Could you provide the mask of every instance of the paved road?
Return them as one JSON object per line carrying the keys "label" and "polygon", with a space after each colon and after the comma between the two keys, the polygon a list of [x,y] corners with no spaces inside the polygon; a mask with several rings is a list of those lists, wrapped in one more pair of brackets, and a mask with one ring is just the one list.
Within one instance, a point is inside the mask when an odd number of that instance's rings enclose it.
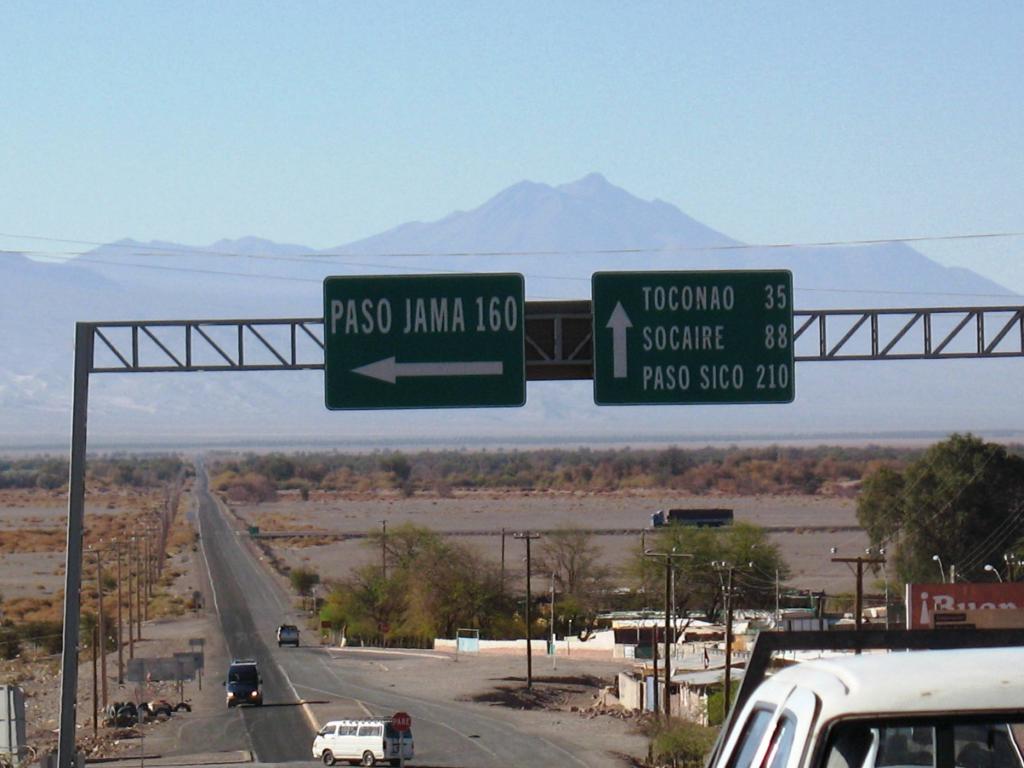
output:
{"label": "paved road", "polygon": [[[573,754],[572,745],[522,734],[514,725],[469,704],[429,700],[401,693],[401,671],[403,664],[443,664],[416,654],[397,654],[388,651],[330,650],[318,647],[276,648],[275,627],[293,613],[292,600],[269,574],[226,521],[207,490],[207,478],[201,463],[197,468],[196,489],[202,544],[209,566],[217,610],[231,657],[256,657],[264,680],[264,706],[234,709],[242,717],[256,760],[268,763],[312,760],[310,749],[314,733],[313,721],[388,715],[403,709],[413,717],[417,766],[501,768],[557,765],[585,767],[589,764]],[[209,669],[206,676],[213,686],[223,679],[224,671]],[[193,744],[196,752],[209,748],[201,744]],[[217,748],[241,748],[248,745],[224,745]]]}
{"label": "paved road", "polygon": [[[236,658],[256,658],[264,683],[264,706],[239,708],[256,759],[262,762],[282,762],[311,759],[310,747],[314,734],[313,726],[298,702],[298,697],[274,659],[269,642],[277,652],[274,629],[290,611],[289,601],[240,542],[218,510],[207,489],[207,476],[200,464],[197,468],[196,492],[198,497],[202,544],[214,589],[216,608],[230,656]],[[207,670],[209,681],[223,681],[226,670]],[[201,749],[204,745],[191,745]]]}
{"label": "paved road", "polygon": [[576,756],[570,744],[557,744],[553,741],[523,734],[511,724],[488,714],[478,706],[453,702],[435,701],[402,693],[402,667],[411,664],[436,664],[440,674],[458,674],[457,668],[452,670],[450,656],[441,661],[422,658],[430,653],[408,653],[351,649],[317,654],[313,663],[287,664],[297,691],[309,697],[348,697],[374,716],[388,715],[396,711],[406,711],[412,716],[417,758],[415,765],[444,766],[479,766],[483,768],[510,768],[514,766],[576,766],[584,768],[589,764]]}

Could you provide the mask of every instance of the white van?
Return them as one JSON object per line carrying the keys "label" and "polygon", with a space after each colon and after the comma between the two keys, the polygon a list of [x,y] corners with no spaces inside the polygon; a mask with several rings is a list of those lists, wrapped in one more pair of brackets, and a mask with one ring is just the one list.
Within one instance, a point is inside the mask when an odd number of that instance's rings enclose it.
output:
{"label": "white van", "polygon": [[339,760],[371,767],[378,761],[387,761],[393,766],[400,766],[400,759],[409,760],[414,757],[413,738],[411,730],[401,734],[392,727],[390,719],[340,720],[327,722],[318,732],[312,746],[312,755],[329,767]]}

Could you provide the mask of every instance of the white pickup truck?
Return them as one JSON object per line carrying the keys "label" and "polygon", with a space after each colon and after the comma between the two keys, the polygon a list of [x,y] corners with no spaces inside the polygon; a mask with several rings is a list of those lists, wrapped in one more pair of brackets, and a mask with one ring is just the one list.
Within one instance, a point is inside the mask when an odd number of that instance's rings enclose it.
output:
{"label": "white pickup truck", "polygon": [[776,672],[749,693],[731,718],[709,761],[710,768],[937,768],[1024,768],[1024,647],[993,647],[949,650],[928,650],[875,653],[806,662]]}

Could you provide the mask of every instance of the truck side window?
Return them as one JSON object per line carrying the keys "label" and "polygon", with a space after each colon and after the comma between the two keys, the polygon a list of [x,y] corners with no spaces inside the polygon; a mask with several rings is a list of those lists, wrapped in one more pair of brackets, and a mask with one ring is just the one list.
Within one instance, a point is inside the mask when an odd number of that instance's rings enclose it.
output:
{"label": "truck side window", "polygon": [[796,729],[796,721],[789,712],[785,712],[778,721],[767,753],[764,762],[767,768],[785,768],[792,748]]}
{"label": "truck side window", "polygon": [[953,737],[955,753],[955,765],[959,768],[1020,768],[1021,760],[1015,747],[1013,732],[1007,723],[979,723],[977,724],[958,724],[953,726]]}
{"label": "truck side window", "polygon": [[729,768],[750,768],[758,748],[762,741],[773,714],[771,709],[760,707],[754,709],[746,721],[729,763]]}

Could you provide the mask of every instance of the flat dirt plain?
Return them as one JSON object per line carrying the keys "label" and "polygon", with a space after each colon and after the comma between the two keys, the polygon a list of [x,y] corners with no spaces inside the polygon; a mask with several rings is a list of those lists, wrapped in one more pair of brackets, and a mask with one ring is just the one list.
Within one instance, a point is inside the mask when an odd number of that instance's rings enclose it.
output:
{"label": "flat dirt plain", "polygon": [[569,525],[612,532],[595,537],[607,566],[617,575],[641,547],[641,529],[649,528],[652,511],[673,507],[732,507],[736,520],[769,527],[771,541],[778,545],[792,572],[787,586],[837,593],[854,592],[854,577],[847,565],[831,563],[831,546],[841,555],[862,554],[869,541],[857,524],[854,499],[809,496],[685,497],[648,493],[583,494],[565,493],[457,493],[451,497],[340,495],[313,492],[305,502],[296,494],[283,493],[277,501],[257,504],[231,504],[231,510],[247,525],[258,526],[262,535],[290,532],[319,535],[263,539],[278,558],[291,567],[313,568],[323,580],[340,579],[362,565],[379,562],[379,545],[365,536],[381,532],[383,520],[390,529],[408,522],[451,535],[498,563],[501,556],[501,529],[505,529],[506,566],[511,574],[522,569],[523,544],[511,538],[511,532],[527,530],[542,531]]}

